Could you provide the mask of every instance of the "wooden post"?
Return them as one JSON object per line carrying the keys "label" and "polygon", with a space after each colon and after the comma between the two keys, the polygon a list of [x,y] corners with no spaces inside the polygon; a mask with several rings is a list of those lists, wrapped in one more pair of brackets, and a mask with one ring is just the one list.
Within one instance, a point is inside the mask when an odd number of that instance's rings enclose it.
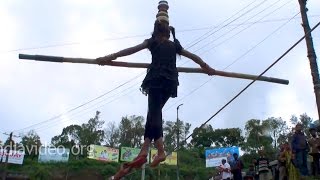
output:
{"label": "wooden post", "polygon": [[[5,155],[6,160],[5,158],[4,168],[4,171],[1,178],[4,180],[6,179],[7,175],[7,169],[9,156],[10,148],[11,150],[13,145],[12,141],[13,143],[12,137],[13,133],[12,131],[9,135],[9,147],[6,147],[6,144],[5,147],[6,149],[2,149],[4,150],[3,152]],[[7,133],[6,135],[8,135]],[[6,150],[6,152],[4,151]]]}
{"label": "wooden post", "polygon": [[307,0],[297,0],[299,1],[301,14],[302,20],[302,26],[306,35],[305,39],[306,41],[307,51],[308,55],[307,55],[309,60],[312,78],[313,80],[314,89],[316,101],[318,113],[318,117],[320,121],[320,83],[319,76],[318,67],[316,59],[317,59],[313,44],[312,36],[311,33],[307,33],[311,30],[309,23],[307,14],[307,10],[306,6]]}

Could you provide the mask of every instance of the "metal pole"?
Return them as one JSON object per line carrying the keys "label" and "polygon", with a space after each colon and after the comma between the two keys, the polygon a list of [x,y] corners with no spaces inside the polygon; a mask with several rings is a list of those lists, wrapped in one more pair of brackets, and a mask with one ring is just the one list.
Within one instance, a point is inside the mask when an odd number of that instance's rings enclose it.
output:
{"label": "metal pole", "polygon": [[180,135],[179,130],[179,114],[178,116],[179,107],[183,105],[184,104],[181,104],[177,106],[177,122],[176,120],[177,128],[177,153],[176,151],[177,155],[177,180],[179,180],[179,154],[178,152],[180,147],[179,146],[179,142],[180,144],[179,139],[179,133]]}
{"label": "metal pole", "polygon": [[[141,180],[145,180],[145,176],[146,164],[149,162],[147,162],[142,166],[141,179]],[[148,147],[148,154],[150,153],[150,149]],[[149,157],[150,156],[148,156],[148,157]]]}
{"label": "metal pole", "polygon": [[276,131],[274,129],[274,142],[275,140],[274,145],[274,146],[275,151],[277,147],[276,144],[277,143],[276,136]]}
{"label": "metal pole", "polygon": [[145,164],[143,164],[142,169],[141,180],[145,180]]}
{"label": "metal pole", "polygon": [[306,35],[305,40],[306,40],[307,52],[308,53],[307,56],[309,60],[312,78],[313,80],[314,90],[316,101],[318,113],[318,117],[320,120],[320,83],[319,74],[318,70],[317,59],[314,47],[311,33],[307,34],[311,29],[309,23],[307,14],[307,10],[306,6],[307,0],[298,0],[300,5],[300,9],[302,21],[302,24],[304,31]]}

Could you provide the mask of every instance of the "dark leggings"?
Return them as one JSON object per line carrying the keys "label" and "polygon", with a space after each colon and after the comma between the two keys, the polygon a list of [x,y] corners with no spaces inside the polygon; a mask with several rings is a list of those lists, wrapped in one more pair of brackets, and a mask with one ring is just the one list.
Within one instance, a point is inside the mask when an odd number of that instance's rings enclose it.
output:
{"label": "dark leggings", "polygon": [[145,131],[144,138],[148,138],[152,141],[153,140],[157,140],[161,137],[163,137],[162,116],[162,109],[170,97],[170,93],[161,88],[150,88],[148,92],[148,108],[147,121],[145,127]]}

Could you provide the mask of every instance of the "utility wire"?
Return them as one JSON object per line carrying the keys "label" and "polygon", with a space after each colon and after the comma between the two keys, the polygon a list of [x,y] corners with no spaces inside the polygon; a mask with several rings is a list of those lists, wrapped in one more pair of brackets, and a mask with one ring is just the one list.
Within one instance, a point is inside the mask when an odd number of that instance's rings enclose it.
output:
{"label": "utility wire", "polygon": [[[295,15],[285,23],[280,26],[272,32],[259,42],[248,50],[243,54],[230,63],[230,64],[223,69],[224,70],[228,69],[231,66],[237,62],[248,54],[253,50],[256,48],[273,35],[281,29],[286,25],[293,19],[298,15],[301,13],[298,13]],[[178,100],[173,104],[164,110],[165,111],[167,111],[172,108],[178,103],[182,100],[186,98],[198,90],[213,79],[215,77],[211,77],[211,78],[207,80],[198,87],[189,92],[188,94],[184,96],[180,99]]]}
{"label": "utility wire", "polygon": [[232,16],[226,20],[224,21],[219,25],[221,27],[218,30],[212,31],[216,28],[214,28],[208,32],[201,36],[190,46],[187,48],[190,48],[194,46],[205,39],[216,33],[228,25],[229,25],[237,20],[250,12],[260,6],[267,1],[269,0],[265,0],[263,1],[252,8],[248,10],[242,14],[225,25],[223,25],[224,23],[225,22],[232,18],[240,12],[250,6],[253,2],[249,4],[250,5],[240,10]]}
{"label": "utility wire", "polygon": [[[274,34],[284,27],[286,25],[300,13],[297,13],[297,14],[290,18],[287,22],[283,24],[268,35],[258,43],[243,54],[232,62],[232,63],[225,67],[223,70],[225,70],[227,69],[241,59],[246,55],[251,52],[251,51],[257,47],[269,38]],[[165,111],[167,111],[172,108],[178,103],[182,101],[182,100],[186,98],[198,90],[212,80],[215,77],[211,77],[199,86],[191,91],[173,104],[169,107],[164,110]],[[94,109],[97,109],[105,105],[110,103],[111,102],[107,102],[107,103],[97,108]],[[268,14],[269,15],[275,12],[276,11],[273,11]],[[267,15],[258,20],[258,21],[262,19],[267,16]],[[37,129],[39,128],[35,129],[38,131],[43,128]],[[280,7],[280,8],[284,6],[285,4]],[[135,86],[131,86],[130,88],[134,87]],[[84,110],[91,109],[89,108],[88,108]],[[131,94],[129,93],[131,92],[127,93],[125,94]],[[277,11],[279,9],[278,7]],[[110,101],[113,102],[113,101],[114,100]],[[101,102],[100,100],[99,104]],[[89,111],[90,112],[93,110]],[[121,98],[120,96],[119,98]],[[83,112],[82,114],[84,114]]]}
{"label": "utility wire", "polygon": [[[196,52],[197,52],[202,49],[209,46],[212,43],[228,34],[239,27],[241,26],[235,26],[235,27],[228,31],[224,33],[224,34],[213,40],[212,40],[205,44],[195,51]],[[267,14],[258,20],[248,26],[247,28],[243,29],[243,31],[250,27],[266,17],[270,15],[283,7],[289,3],[293,1],[291,0],[288,1],[281,6]],[[276,2],[255,14],[245,20],[244,22],[247,22],[252,19],[256,17],[263,12],[269,9],[270,8],[271,8],[275,5],[281,1],[276,1]],[[242,31],[238,32],[241,33]]]}
{"label": "utility wire", "polygon": [[133,80],[137,78],[137,76],[135,76],[135,77],[127,81],[113,89],[107,92],[106,92],[99,96],[78,106],[69,110],[65,112],[55,116],[47,120],[34,124],[18,130],[12,131],[15,132],[22,131],[31,127],[45,123],[46,123],[53,120],[61,117],[66,114],[71,112],[84,106],[104,96],[108,94],[117,89],[118,89],[126,84],[127,84]]}
{"label": "utility wire", "polygon": [[[32,47],[19,48],[15,49],[7,50],[1,50],[0,53],[7,53],[23,51],[34,50],[45,49],[49,48],[62,47],[78,45],[84,44],[84,42],[67,42],[63,43],[60,43],[44,45]],[[255,22],[248,22],[244,23],[232,24],[224,25],[224,27],[241,26],[260,23],[258,24],[266,23],[270,23],[284,21],[289,20],[286,18],[280,18],[278,19],[272,19],[263,21]],[[150,36],[150,34],[141,34],[139,35],[125,36],[121,37],[111,38],[105,38],[99,41],[91,41],[94,42],[102,42],[120,40],[137,38],[146,37]],[[200,31],[210,29],[216,29],[220,27],[221,26],[212,26],[210,27],[194,28],[190,29],[186,29],[175,32],[177,33],[192,32],[196,31]],[[315,18],[320,16],[320,15],[310,15],[309,18]]]}
{"label": "utility wire", "polygon": [[[306,35],[310,34],[311,32],[317,28],[320,24],[320,22],[319,22],[307,33],[301,38],[293,45],[283,54],[268,67],[257,77],[251,82],[246,86],[230,100],[224,105],[215,113],[199,127],[200,129],[202,128],[211,120],[223,110],[229,105],[236,99],[244,92],[254,83],[262,76],[268,71],[275,65],[292,50],[302,41],[305,39]],[[179,145],[184,143],[195,133],[192,133],[184,139]],[[125,176],[129,176],[139,171],[134,171]],[[178,150],[176,146],[173,151],[174,151]]]}
{"label": "utility wire", "polygon": [[[133,84],[135,85],[129,87],[114,95],[114,96],[121,95],[119,96],[114,98],[106,102],[105,101],[107,100],[103,100],[96,103],[90,107],[84,109],[79,112],[74,113],[70,115],[68,115],[68,119],[65,119],[69,121],[74,121],[75,119],[75,117],[83,116],[83,115],[96,110],[106,105],[116,101],[125,96],[137,91],[134,91],[124,92],[136,86],[136,84]],[[45,130],[50,127],[54,127],[63,121],[64,123],[64,120],[56,119],[49,122],[47,123],[42,126],[35,128],[34,130],[38,132],[39,131]],[[99,105],[99,106],[98,107],[94,107],[95,105]],[[104,103],[102,104],[100,103]],[[99,104],[101,104],[100,106]]]}
{"label": "utility wire", "polygon": [[[245,91],[262,76],[268,71],[275,65],[284,57],[292,50],[302,41],[305,39],[306,35],[310,34],[313,30],[315,30],[320,24],[320,22],[318,22],[312,29],[301,38],[295,43],[276,60],[268,67],[257,77],[251,82],[246,86],[238,93],[229,101],[224,105],[215,113],[199,127],[200,129],[204,126],[217,115],[230,104],[236,99]],[[194,134],[192,133],[183,141],[185,142]]]}
{"label": "utility wire", "polygon": [[[28,127],[17,130],[17,131],[21,131],[32,128],[33,127],[38,125],[43,124],[56,119],[59,118],[63,117],[62,116],[75,110],[96,100],[113,91],[128,83],[133,80],[139,77],[145,73],[142,73],[138,75],[134,78],[121,85],[114,89],[105,93],[102,95],[101,95],[94,99],[81,105],[66,112],[58,115],[45,121],[32,125],[28,126]],[[248,11],[247,12],[242,14],[241,16],[242,16],[251,11],[252,9]],[[261,2],[259,5],[259,6],[262,4]],[[256,6],[254,7],[258,7],[258,5]],[[240,19],[238,18],[240,17],[236,18],[236,19]],[[213,34],[215,33],[211,33],[211,35]],[[251,2],[250,6],[252,4]],[[239,13],[241,11],[240,9]],[[231,21],[234,22],[234,21],[235,20]],[[193,46],[192,44],[191,47]],[[268,0],[264,0],[266,1]]]}

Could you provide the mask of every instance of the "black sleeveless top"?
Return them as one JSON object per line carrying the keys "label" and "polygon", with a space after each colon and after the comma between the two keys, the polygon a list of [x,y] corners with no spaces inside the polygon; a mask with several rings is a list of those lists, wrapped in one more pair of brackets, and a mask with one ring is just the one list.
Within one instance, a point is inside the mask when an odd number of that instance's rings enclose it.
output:
{"label": "black sleeveless top", "polygon": [[169,40],[162,42],[158,42],[151,38],[146,40],[148,43],[148,48],[152,55],[152,61],[150,65],[147,70],[147,74],[141,85],[141,89],[144,94],[148,94],[148,90],[151,88],[161,88],[169,92],[171,97],[177,97],[177,86],[179,85],[178,76],[178,72],[176,66],[176,58],[177,54],[181,54],[182,49],[183,49],[178,40],[176,40],[173,42]]}

